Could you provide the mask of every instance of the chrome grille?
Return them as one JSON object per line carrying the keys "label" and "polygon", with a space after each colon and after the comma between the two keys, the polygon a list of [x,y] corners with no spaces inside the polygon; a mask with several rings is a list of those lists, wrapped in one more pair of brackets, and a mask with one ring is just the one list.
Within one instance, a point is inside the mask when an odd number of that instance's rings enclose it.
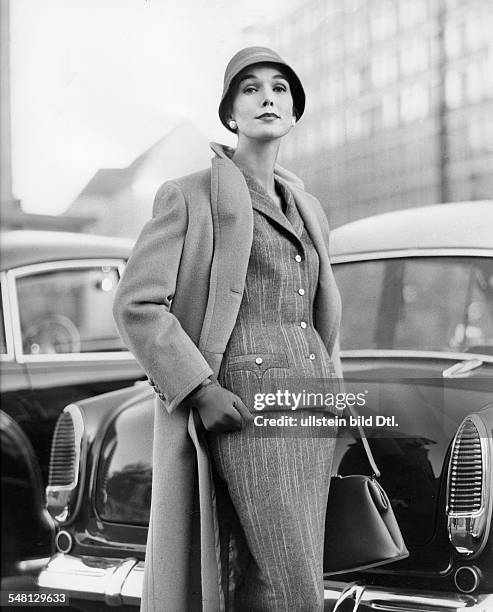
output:
{"label": "chrome grille", "polygon": [[448,498],[448,511],[454,513],[470,513],[480,511],[482,502],[482,490],[484,474],[484,470],[480,435],[474,423],[470,419],[466,419],[461,426],[455,438],[452,450]]}
{"label": "chrome grille", "polygon": [[81,494],[79,484],[83,479],[85,462],[84,457],[85,452],[84,421],[80,410],[77,405],[71,404],[64,409],[57,422],[52,443],[48,485],[46,489],[46,505],[49,512],[57,521],[67,523],[76,510],[80,502]]}
{"label": "chrome grille", "polygon": [[70,413],[64,412],[59,418],[56,425],[52,442],[50,461],[48,486],[69,486],[73,484],[76,479],[76,467],[75,430],[73,420]]}

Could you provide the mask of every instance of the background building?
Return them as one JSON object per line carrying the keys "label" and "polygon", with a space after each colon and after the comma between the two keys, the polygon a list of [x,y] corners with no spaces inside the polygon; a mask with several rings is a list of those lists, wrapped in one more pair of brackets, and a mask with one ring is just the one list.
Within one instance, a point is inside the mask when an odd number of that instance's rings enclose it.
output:
{"label": "background building", "polygon": [[473,200],[493,198],[493,4],[485,0],[308,0],[282,20],[244,31],[249,40],[256,34],[259,42],[275,48],[296,67],[308,93],[306,114],[290,136],[282,151],[281,162],[302,176],[307,186],[323,202],[333,226],[377,212],[447,201]]}
{"label": "background building", "polygon": [[167,134],[124,168],[102,168],[95,174],[63,215],[88,216],[88,222],[84,231],[106,235],[136,238],[144,225],[151,217],[154,197],[158,188],[163,182],[207,167],[213,154],[205,137],[192,123],[181,122],[171,128]]}

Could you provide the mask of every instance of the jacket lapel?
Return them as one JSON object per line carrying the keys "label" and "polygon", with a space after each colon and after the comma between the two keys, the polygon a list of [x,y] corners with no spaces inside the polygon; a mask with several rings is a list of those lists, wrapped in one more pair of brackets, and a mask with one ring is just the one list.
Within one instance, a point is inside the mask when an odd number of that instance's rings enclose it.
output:
{"label": "jacket lapel", "polygon": [[254,195],[251,199],[252,208],[265,216],[279,225],[288,232],[298,238],[291,224],[287,218],[258,182],[247,174],[245,174],[245,180],[251,193],[253,190]]}
{"label": "jacket lapel", "polygon": [[328,248],[321,227],[321,222],[315,212],[315,203],[319,207],[318,202],[314,202],[312,197],[297,186],[290,183],[289,187],[293,195],[299,212],[319,257],[319,277],[318,288],[314,307],[315,313],[315,326],[328,350],[332,354],[339,326],[341,313],[341,306],[340,295],[335,280],[329,258]]}
{"label": "jacket lapel", "polygon": [[295,186],[288,186],[282,179],[278,179],[287,189],[291,188],[291,189],[295,202],[301,217],[320,258],[321,262],[324,261],[324,264],[329,263],[327,248],[322,234],[319,222],[310,205],[309,199],[312,198],[302,190]]}
{"label": "jacket lapel", "polygon": [[285,215],[296,235],[301,239],[302,234],[304,229],[304,224],[302,218],[299,213],[297,209],[295,201],[290,189],[281,181],[278,182],[283,192],[283,196],[285,200],[286,206]]}

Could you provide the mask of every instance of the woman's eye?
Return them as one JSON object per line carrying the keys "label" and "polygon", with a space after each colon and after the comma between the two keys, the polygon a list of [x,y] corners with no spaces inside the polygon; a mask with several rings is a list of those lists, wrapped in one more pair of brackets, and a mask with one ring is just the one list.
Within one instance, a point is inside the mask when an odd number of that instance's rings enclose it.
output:
{"label": "woman's eye", "polygon": [[249,86],[244,89],[244,93],[252,93],[256,91],[256,88],[252,86]]}
{"label": "woman's eye", "polygon": [[282,85],[278,85],[274,87],[274,91],[279,91],[283,92],[287,91],[286,87]]}

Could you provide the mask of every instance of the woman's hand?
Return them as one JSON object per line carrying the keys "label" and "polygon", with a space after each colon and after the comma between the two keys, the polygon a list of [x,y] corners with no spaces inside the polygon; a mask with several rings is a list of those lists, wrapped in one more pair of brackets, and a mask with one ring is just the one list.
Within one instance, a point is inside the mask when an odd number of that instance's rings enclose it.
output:
{"label": "woman's hand", "polygon": [[238,396],[226,389],[222,387],[216,381],[201,387],[190,395],[187,403],[196,409],[206,430],[212,432],[220,432],[237,431],[242,429],[245,422],[253,421],[253,416]]}

